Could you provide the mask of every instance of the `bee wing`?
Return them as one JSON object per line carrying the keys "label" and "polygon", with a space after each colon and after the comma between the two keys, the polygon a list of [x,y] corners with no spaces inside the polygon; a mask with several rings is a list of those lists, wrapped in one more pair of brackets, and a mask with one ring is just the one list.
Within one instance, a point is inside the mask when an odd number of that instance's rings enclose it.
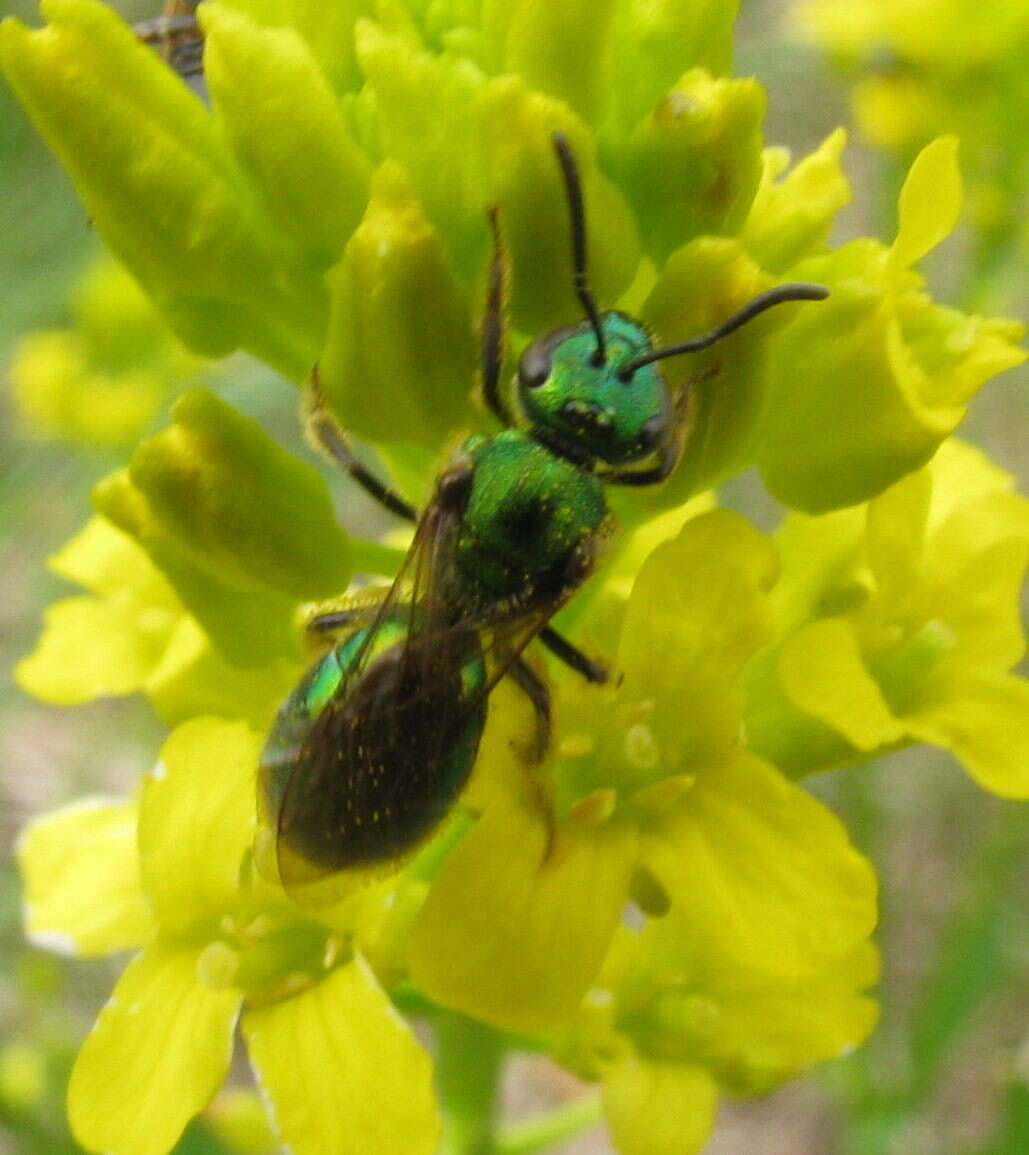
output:
{"label": "bee wing", "polygon": [[[302,741],[276,764],[262,766],[263,819],[275,836],[275,864],[270,872],[299,903],[322,905],[412,849],[421,832],[410,799],[431,798],[433,769],[446,762],[447,747],[467,729],[475,730],[477,715],[461,709],[467,690],[462,676],[466,667],[481,668],[479,633],[465,624],[448,624],[444,583],[460,521],[459,513],[434,500],[419,518],[412,546],[396,578],[338,669],[329,668],[327,677],[335,680],[328,702],[305,728]],[[434,817],[430,804],[419,819],[422,826]],[[338,649],[322,661],[333,662]],[[479,707],[484,721],[485,698]],[[344,870],[348,878],[334,880]]]}
{"label": "bee wing", "polygon": [[461,526],[461,512],[437,499],[422,514],[402,569],[338,671],[338,682],[296,751],[277,770],[285,775],[276,813],[266,816],[275,833],[277,878],[301,905],[324,905],[401,861],[443,821],[471,772],[485,720],[488,695],[570,595],[571,589],[509,617],[491,618],[488,613],[455,618],[451,592],[456,539]]}

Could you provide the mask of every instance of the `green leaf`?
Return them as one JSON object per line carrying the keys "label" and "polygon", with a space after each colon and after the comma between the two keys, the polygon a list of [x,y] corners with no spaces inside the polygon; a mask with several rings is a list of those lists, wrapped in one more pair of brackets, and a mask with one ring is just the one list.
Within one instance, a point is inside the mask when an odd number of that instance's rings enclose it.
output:
{"label": "green leaf", "polygon": [[976,1155],[1022,1155],[1025,1137],[1029,1132],[1029,1087],[1023,1077],[1016,1075],[1009,1084],[1004,1099],[1003,1114],[995,1140]]}
{"label": "green leaf", "polygon": [[947,925],[917,997],[910,1027],[910,1047],[912,1062],[910,1095],[913,1105],[925,1100],[939,1080],[962,1032],[981,1008],[1013,982],[1018,985],[1016,954],[1012,938],[1020,910],[1017,881],[1025,843],[1025,816],[1010,808],[969,859],[970,896]]}
{"label": "green leaf", "polygon": [[258,1083],[269,1105],[280,1140],[296,1155],[367,1155],[432,1155],[440,1132],[431,1086],[431,1062],[359,956],[304,993],[264,1007],[248,1010],[243,1019],[243,1030]]}

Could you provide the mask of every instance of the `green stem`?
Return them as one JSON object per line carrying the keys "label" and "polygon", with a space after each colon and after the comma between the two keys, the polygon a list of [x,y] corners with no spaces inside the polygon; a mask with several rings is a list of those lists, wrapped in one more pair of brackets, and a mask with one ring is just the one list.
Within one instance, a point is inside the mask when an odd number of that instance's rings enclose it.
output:
{"label": "green stem", "polygon": [[494,1125],[505,1044],[498,1033],[457,1013],[440,1011],[432,1017],[436,1046],[436,1080],[443,1116],[443,1133],[438,1155],[494,1155]]}
{"label": "green stem", "polygon": [[525,1121],[503,1128],[495,1144],[496,1155],[533,1155],[597,1123],[602,1117],[602,1101],[599,1093],[581,1096],[552,1110]]}

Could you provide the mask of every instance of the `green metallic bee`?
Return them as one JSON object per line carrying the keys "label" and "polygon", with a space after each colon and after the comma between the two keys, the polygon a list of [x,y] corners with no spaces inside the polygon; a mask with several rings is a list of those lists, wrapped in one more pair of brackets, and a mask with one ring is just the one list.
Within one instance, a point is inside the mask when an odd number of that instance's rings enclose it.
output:
{"label": "green metallic bee", "polygon": [[518,425],[499,389],[505,342],[505,265],[496,209],[489,212],[493,248],[482,337],[482,383],[485,402],[505,429],[491,436],[470,436],[444,468],[421,514],[356,461],[343,433],[319,404],[315,372],[310,432],[365,490],[393,514],[415,523],[414,541],[396,581],[379,603],[322,615],[309,625],[316,634],[350,628],[352,633],[317,662],[279,711],[261,760],[258,794],[263,821],[276,838],[278,874],[287,887],[300,886],[340,871],[371,867],[401,858],[439,825],[469,779],[485,723],[487,697],[502,677],[511,677],[530,699],[537,718],[534,758],[541,761],[550,739],[550,704],[547,688],[522,655],[535,638],[590,682],[604,682],[608,673],[547,624],[589,575],[611,522],[604,487],[659,484],[673,471],[682,450],[686,389],[671,390],[654,364],[670,356],[705,349],[762,312],[785,301],[824,299],[828,291],[814,284],[785,284],[763,293],[713,331],[677,345],[655,349],[642,323],[620,312],[599,312],[588,285],[583,200],[576,162],[563,134],[552,137],[566,187],[570,215],[575,290],[587,317],[581,322],[553,330],[532,343],[520,358],[516,385],[523,422]]}

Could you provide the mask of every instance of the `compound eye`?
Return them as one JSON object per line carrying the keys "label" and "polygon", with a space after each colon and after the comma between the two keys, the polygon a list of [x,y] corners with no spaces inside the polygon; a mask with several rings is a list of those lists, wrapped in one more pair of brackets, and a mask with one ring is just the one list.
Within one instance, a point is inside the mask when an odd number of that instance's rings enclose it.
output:
{"label": "compound eye", "polygon": [[550,352],[538,342],[527,348],[521,358],[518,371],[520,385],[526,388],[535,389],[543,385],[550,376],[552,364]]}
{"label": "compound eye", "polygon": [[639,441],[640,447],[650,451],[655,450],[663,444],[668,436],[667,419],[662,415],[657,415],[647,420],[640,430]]}

